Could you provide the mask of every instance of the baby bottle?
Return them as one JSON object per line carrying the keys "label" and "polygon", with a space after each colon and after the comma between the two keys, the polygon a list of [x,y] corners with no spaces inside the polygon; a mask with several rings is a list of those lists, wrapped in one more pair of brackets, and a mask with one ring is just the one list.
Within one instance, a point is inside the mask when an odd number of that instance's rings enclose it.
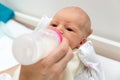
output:
{"label": "baby bottle", "polygon": [[14,40],[12,48],[13,50],[13,54],[15,58],[20,64],[24,65],[28,65],[36,63],[38,61],[47,55],[47,54],[58,46],[62,40],[62,36],[60,32],[58,30],[54,29],[39,29],[41,30],[34,31],[31,33],[23,35],[19,37]]}

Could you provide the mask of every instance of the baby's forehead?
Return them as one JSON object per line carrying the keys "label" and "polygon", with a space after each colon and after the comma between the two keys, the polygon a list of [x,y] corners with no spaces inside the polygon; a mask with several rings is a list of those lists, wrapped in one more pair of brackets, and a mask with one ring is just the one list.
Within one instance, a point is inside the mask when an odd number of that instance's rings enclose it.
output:
{"label": "baby's forehead", "polygon": [[76,19],[74,20],[79,19],[79,20],[82,19],[80,20],[87,19],[86,15],[87,17],[87,15],[84,11],[79,8],[75,8],[71,7],[73,8],[69,7],[71,8],[65,8],[57,12],[54,16],[55,17],[63,17],[61,18],[65,17],[66,19],[65,15],[66,16],[72,19]]}
{"label": "baby's forehead", "polygon": [[82,11],[80,9],[74,8],[64,8],[60,10],[54,15],[56,15],[66,13],[72,14],[75,13],[80,15]]}
{"label": "baby's forehead", "polygon": [[73,22],[71,23],[81,21],[80,18],[81,20],[81,15],[77,12],[71,12],[73,13],[66,11],[62,11],[64,12],[58,12],[53,18],[53,20],[64,20],[68,22]]}

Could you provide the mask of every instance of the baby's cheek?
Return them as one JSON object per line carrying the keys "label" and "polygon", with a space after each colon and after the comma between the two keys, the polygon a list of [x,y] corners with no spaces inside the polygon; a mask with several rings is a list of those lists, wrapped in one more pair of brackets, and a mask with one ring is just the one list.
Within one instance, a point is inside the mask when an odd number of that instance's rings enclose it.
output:
{"label": "baby's cheek", "polygon": [[74,49],[76,47],[75,44],[76,42],[69,41],[69,44],[72,49]]}
{"label": "baby's cheek", "polygon": [[79,48],[80,44],[80,42],[76,41],[72,42],[71,43],[71,48],[74,49]]}
{"label": "baby's cheek", "polygon": [[48,29],[52,29],[52,25],[51,27],[49,24]]}

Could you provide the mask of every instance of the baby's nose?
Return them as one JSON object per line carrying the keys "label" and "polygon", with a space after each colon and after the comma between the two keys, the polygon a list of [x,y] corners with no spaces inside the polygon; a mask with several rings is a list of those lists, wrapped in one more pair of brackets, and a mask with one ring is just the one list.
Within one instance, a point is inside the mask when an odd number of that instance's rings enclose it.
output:
{"label": "baby's nose", "polygon": [[63,34],[63,29],[61,28],[57,28],[58,31],[62,34]]}
{"label": "baby's nose", "polygon": [[62,26],[59,26],[56,28],[62,35],[64,31],[63,30]]}

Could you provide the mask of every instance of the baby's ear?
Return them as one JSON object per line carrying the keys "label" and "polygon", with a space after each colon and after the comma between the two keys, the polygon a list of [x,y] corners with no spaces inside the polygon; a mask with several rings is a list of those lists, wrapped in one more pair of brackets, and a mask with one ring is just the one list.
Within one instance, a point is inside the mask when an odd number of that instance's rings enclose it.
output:
{"label": "baby's ear", "polygon": [[80,43],[80,45],[82,45],[88,40],[85,38],[84,37]]}
{"label": "baby's ear", "polygon": [[85,38],[83,38],[79,45],[79,46],[76,47],[78,48],[86,42],[88,40]]}
{"label": "baby's ear", "polygon": [[92,34],[93,33],[93,29],[91,28],[90,30],[90,34]]}

